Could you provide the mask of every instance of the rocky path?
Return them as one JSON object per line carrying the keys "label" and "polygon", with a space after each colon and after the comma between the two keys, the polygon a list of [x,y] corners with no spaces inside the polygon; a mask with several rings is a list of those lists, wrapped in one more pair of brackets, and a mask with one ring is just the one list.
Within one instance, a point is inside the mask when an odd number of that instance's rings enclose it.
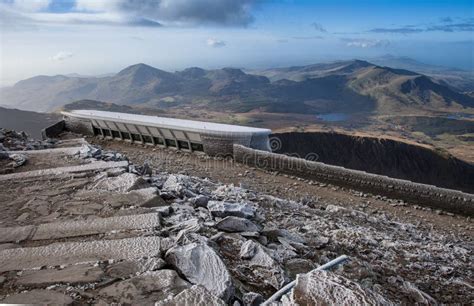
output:
{"label": "rocky path", "polygon": [[[283,296],[279,304],[287,305],[325,303],[333,304],[448,303],[472,303],[472,223],[465,218],[413,208],[409,205],[314,182],[309,182],[235,165],[230,168],[222,168],[228,161],[212,160],[202,156],[158,151],[115,143],[103,143],[105,149],[112,148],[122,154],[86,146],[72,156],[64,159],[67,150],[56,156],[76,166],[77,161],[86,166],[83,171],[75,172],[52,170],[40,175],[26,171],[1,182],[0,199],[0,303],[109,304],[113,303],[145,305],[258,305],[291,280],[298,280],[295,289]],[[347,254],[352,260],[334,271],[306,273],[342,254]],[[92,165],[105,163],[115,166],[103,168]],[[447,220],[462,226],[451,227]],[[41,157],[26,162],[41,162]],[[419,216],[426,218],[426,222],[420,222]],[[140,167],[146,160],[149,166]]]}

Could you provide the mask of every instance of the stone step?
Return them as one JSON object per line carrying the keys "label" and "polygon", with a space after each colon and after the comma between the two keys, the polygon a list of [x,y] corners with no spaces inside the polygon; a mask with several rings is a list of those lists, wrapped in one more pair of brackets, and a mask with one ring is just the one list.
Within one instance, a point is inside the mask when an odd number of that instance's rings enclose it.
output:
{"label": "stone step", "polygon": [[92,163],[83,165],[75,166],[53,168],[47,169],[27,171],[25,172],[15,173],[0,175],[0,181],[15,180],[44,176],[53,175],[57,175],[71,173],[76,173],[108,169],[113,168],[121,168],[128,167],[128,161],[112,162],[97,161]]}
{"label": "stone step", "polygon": [[160,213],[141,214],[104,218],[98,218],[86,220],[61,222],[46,223],[35,226],[12,227],[0,228],[0,243],[28,240],[43,240],[83,236],[106,233],[114,231],[143,229],[160,227]]}
{"label": "stone step", "polygon": [[53,154],[70,155],[74,155],[78,153],[82,147],[80,146],[78,147],[71,147],[55,148],[49,149],[35,150],[15,151],[8,151],[5,153],[12,154],[35,155],[39,155],[46,154],[50,155]]}
{"label": "stone step", "polygon": [[83,242],[76,242],[56,243],[46,246],[26,248],[7,249],[0,252],[0,272],[39,268],[45,266],[67,265],[72,264],[86,263],[116,259],[136,259],[144,257],[160,256],[160,237],[137,237],[117,240],[102,240]]}
{"label": "stone step", "polygon": [[148,214],[133,215],[105,218],[100,218],[82,221],[48,223],[39,225],[35,233],[32,238],[32,240],[39,240],[54,239],[68,237],[82,236],[106,233],[113,231],[128,230],[135,230],[160,227],[160,215],[156,213],[150,213]]}

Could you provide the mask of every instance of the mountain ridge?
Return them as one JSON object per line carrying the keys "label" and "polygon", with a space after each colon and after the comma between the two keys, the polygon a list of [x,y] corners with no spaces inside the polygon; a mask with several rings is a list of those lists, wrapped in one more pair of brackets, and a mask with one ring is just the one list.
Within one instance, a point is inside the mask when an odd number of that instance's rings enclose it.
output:
{"label": "mountain ridge", "polygon": [[344,112],[354,112],[361,111],[383,113],[416,109],[453,109],[458,110],[474,107],[474,98],[457,91],[441,82],[419,73],[403,69],[375,65],[365,60],[351,60],[300,66],[268,69],[249,73],[237,68],[227,68],[209,70],[193,67],[174,72],[169,72],[141,63],[126,67],[113,76],[98,78],[69,77],[62,75],[50,76],[38,76],[20,81],[12,87],[0,89],[3,104],[23,109],[39,111],[51,111],[71,102],[84,99],[105,101],[123,105],[137,105],[154,108],[198,107],[213,111],[236,112],[247,112],[255,110],[267,112],[318,113],[339,111]]}

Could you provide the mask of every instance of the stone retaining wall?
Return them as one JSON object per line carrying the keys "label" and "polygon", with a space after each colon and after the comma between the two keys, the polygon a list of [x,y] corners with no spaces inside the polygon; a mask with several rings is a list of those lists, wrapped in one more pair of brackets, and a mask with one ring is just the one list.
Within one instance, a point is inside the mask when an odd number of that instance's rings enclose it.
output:
{"label": "stone retaining wall", "polygon": [[65,130],[84,135],[94,136],[94,133],[92,125],[89,120],[70,117],[66,117],[64,121],[65,121]]}
{"label": "stone retaining wall", "polygon": [[235,161],[262,169],[277,171],[288,174],[308,179],[312,179],[363,191],[386,196],[397,199],[401,199],[422,205],[470,216],[474,216],[474,195],[454,190],[441,188],[435,186],[417,183],[364,172],[307,160],[253,149],[239,145],[233,145],[233,156]]}
{"label": "stone retaining wall", "polygon": [[54,138],[58,137],[60,133],[64,131],[65,127],[65,122],[66,121],[62,120],[54,124],[48,127],[47,127],[41,131],[42,137],[43,140],[49,138]]}

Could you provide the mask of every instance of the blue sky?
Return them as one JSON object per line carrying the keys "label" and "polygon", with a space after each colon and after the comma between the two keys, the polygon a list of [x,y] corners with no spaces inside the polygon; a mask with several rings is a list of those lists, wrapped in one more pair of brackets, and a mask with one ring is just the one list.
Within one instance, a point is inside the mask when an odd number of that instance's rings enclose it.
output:
{"label": "blue sky", "polygon": [[474,69],[474,5],[472,0],[432,1],[408,0],[386,1],[357,1],[339,0],[327,1],[189,0],[0,0],[0,85],[7,85],[34,75],[76,73],[91,75],[115,72],[131,64],[142,62],[170,71],[192,66],[211,68],[227,66],[254,68],[305,64],[342,59],[362,58],[366,59],[387,54],[410,57],[427,63],[467,69]]}

